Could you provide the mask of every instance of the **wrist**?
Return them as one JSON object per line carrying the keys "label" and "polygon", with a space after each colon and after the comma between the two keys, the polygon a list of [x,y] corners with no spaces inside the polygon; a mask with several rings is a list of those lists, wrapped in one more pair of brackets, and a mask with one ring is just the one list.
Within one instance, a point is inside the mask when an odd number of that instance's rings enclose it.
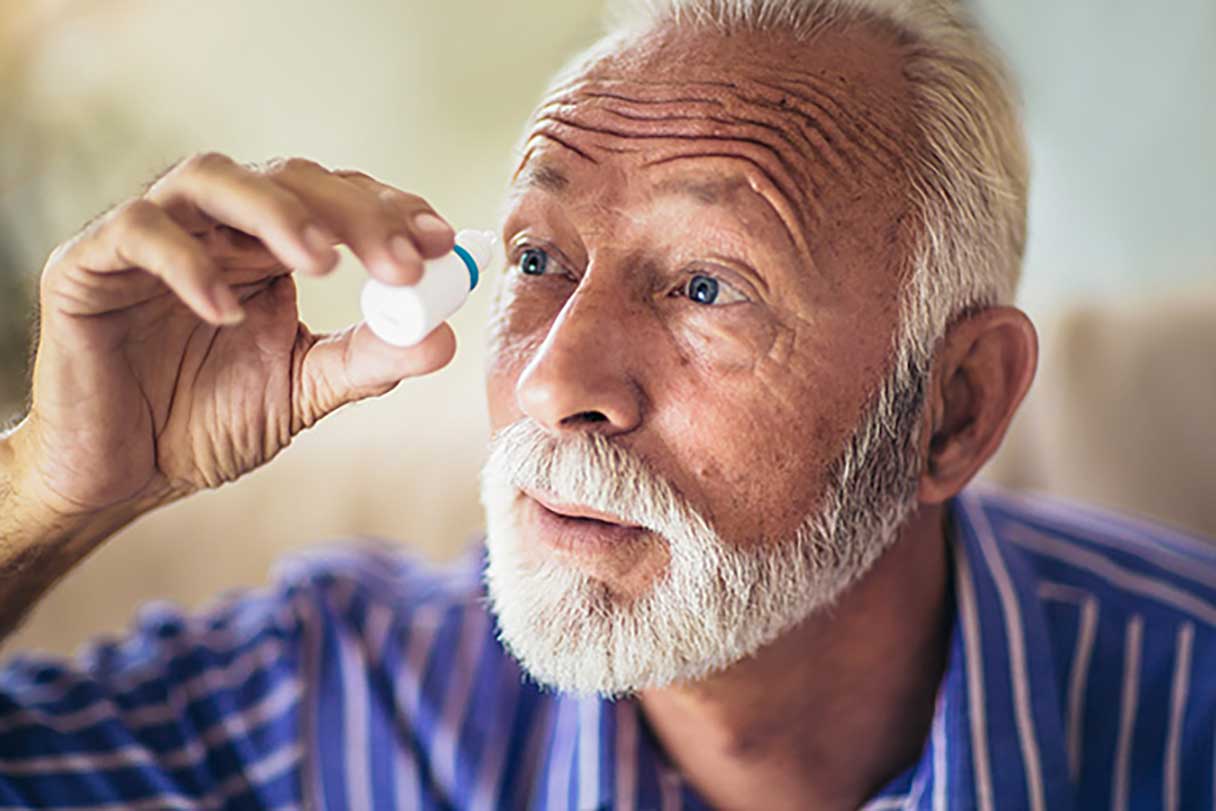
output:
{"label": "wrist", "polygon": [[16,447],[16,432],[20,425],[0,431],[0,515],[15,515],[20,489],[19,482],[23,477]]}
{"label": "wrist", "polygon": [[6,516],[5,529],[11,532],[17,527],[30,532],[47,529],[62,521],[65,516],[57,516],[50,506],[41,504],[35,487],[31,487],[31,470],[27,462],[29,454],[25,447],[29,428],[27,419],[0,435],[0,502],[3,506],[2,512]]}
{"label": "wrist", "polygon": [[28,418],[0,436],[0,539],[19,542],[23,545],[57,544],[70,540],[86,544],[95,533],[96,528],[109,525],[117,528],[131,519],[121,517],[118,510],[88,511],[73,509],[48,488],[38,473],[32,428]]}
{"label": "wrist", "polygon": [[0,436],[0,540],[17,539],[37,545],[51,543],[69,552],[73,549],[88,550],[140,516],[177,498],[171,491],[144,494],[106,507],[84,508],[66,499],[49,486],[40,471],[38,441],[32,420],[28,418],[7,433]]}

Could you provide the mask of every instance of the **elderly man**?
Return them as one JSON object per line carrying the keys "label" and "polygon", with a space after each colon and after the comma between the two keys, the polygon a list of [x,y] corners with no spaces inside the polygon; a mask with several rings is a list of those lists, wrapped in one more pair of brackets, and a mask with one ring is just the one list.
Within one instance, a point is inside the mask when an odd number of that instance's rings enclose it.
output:
{"label": "elderly man", "polygon": [[[434,572],[384,549],[341,550],[288,564],[272,590],[233,598],[204,616],[153,615],[126,641],[98,646],[70,665],[18,659],[0,675],[0,807],[209,808],[224,807],[562,809],[1202,808],[1214,802],[1216,559],[1192,540],[1107,516],[964,488],[997,447],[1034,374],[1036,333],[1011,301],[1023,246],[1027,168],[1015,109],[993,53],[959,10],[938,1],[659,0],[633,15],[557,80],[530,123],[501,231],[509,258],[491,323],[487,391],[495,435],[482,483],[488,550],[456,571]],[[452,230],[422,200],[364,176],[293,159],[254,169],[204,154],[186,161],[54,252],[43,275],[41,327],[30,415],[0,444],[0,624],[9,629],[48,586],[117,529],[155,506],[240,478],[330,411],[445,365],[455,348],[447,326],[410,350],[382,344],[364,326],[316,336],[298,322],[293,272],[327,273],[342,242],[382,281],[408,285],[454,242]]]}

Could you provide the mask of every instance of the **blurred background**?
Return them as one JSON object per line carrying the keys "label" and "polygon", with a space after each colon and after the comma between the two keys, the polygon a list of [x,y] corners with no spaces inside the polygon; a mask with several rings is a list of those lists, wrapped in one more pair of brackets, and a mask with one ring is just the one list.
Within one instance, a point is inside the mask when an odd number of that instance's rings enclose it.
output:
{"label": "blurred background", "polygon": [[[139,191],[147,180],[193,150],[219,150],[246,161],[301,154],[335,168],[357,168],[426,197],[458,227],[493,225],[519,132],[551,73],[600,31],[601,3],[565,0],[349,2],[244,0],[0,0],[0,424],[23,411],[36,277],[48,253],[92,216]],[[1042,328],[1044,357],[1034,392],[988,476],[1004,484],[1090,501],[1216,536],[1216,198],[1216,5],[1209,0],[1132,3],[975,0],[978,12],[1021,79],[1034,162],[1028,251],[1021,303]],[[482,330],[490,292],[482,289],[453,321],[462,345],[452,366],[374,402],[350,407],[304,435],[273,464],[233,485],[152,514],[110,542],[56,588],[6,647],[64,652],[97,633],[121,631],[139,604],[164,597],[195,607],[223,589],[263,582],[274,559],[304,545],[362,534],[393,538],[436,558],[451,557],[472,540],[482,523],[475,481],[487,432],[481,382]],[[300,285],[303,317],[317,331],[355,321],[361,271],[350,262],[336,275]]]}

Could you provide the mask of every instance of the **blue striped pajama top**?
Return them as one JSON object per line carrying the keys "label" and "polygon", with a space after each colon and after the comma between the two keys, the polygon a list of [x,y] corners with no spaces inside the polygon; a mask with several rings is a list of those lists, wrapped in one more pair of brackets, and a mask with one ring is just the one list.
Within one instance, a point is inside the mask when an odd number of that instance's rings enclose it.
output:
{"label": "blue striped pajama top", "polygon": [[[193,617],[161,605],[147,607],[128,638],[91,645],[70,663],[15,656],[0,671],[0,808],[113,809],[695,809],[707,807],[665,760],[631,700],[611,701],[544,691],[529,681],[497,642],[480,579],[481,553],[451,569],[430,569],[391,549],[358,545],[296,557],[280,565],[273,588],[234,596]],[[870,800],[865,809],[1216,809],[1216,552],[1176,532],[1077,507],[972,487],[950,508],[955,619],[947,670],[939,689],[934,720],[919,760]]]}

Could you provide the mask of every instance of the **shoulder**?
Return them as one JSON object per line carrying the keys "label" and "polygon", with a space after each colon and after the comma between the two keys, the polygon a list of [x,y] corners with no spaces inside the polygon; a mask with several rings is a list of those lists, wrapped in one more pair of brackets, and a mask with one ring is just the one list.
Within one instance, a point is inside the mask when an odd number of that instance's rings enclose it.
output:
{"label": "shoulder", "polygon": [[[1039,496],[1022,496],[983,487],[965,495],[963,508],[973,522],[983,522],[1007,556],[1022,568],[1023,576],[1047,612],[1052,634],[1061,632],[1060,623],[1050,620],[1072,614],[1079,626],[1068,630],[1093,638],[1094,656],[1113,656],[1115,669],[1137,652],[1141,671],[1172,670],[1180,656],[1216,668],[1216,543],[1168,527],[1106,511]],[[1204,683],[1199,685],[1216,700],[1216,689]]]}
{"label": "shoulder", "polygon": [[974,488],[961,497],[963,515],[980,531],[989,531],[1003,548],[1024,562],[1041,596],[1062,595],[1071,590],[1098,599],[1108,611],[1123,616],[1142,614],[1147,621],[1192,622],[1198,627],[1216,630],[1216,540],[1205,540],[1168,527],[1106,511],[1041,496],[1019,495],[988,487]]}
{"label": "shoulder", "polygon": [[1049,654],[1057,681],[1069,744],[1083,795],[1104,805],[1118,786],[1155,785],[1154,790],[1188,792],[1187,781],[1211,783],[1210,765],[1216,753],[1216,686],[1207,675],[1216,671],[1216,544],[1174,529],[1100,510],[1039,496],[1021,496],[982,486],[960,496],[956,515],[978,534],[986,533],[1002,555],[1027,599],[1039,606],[1051,647]]}

